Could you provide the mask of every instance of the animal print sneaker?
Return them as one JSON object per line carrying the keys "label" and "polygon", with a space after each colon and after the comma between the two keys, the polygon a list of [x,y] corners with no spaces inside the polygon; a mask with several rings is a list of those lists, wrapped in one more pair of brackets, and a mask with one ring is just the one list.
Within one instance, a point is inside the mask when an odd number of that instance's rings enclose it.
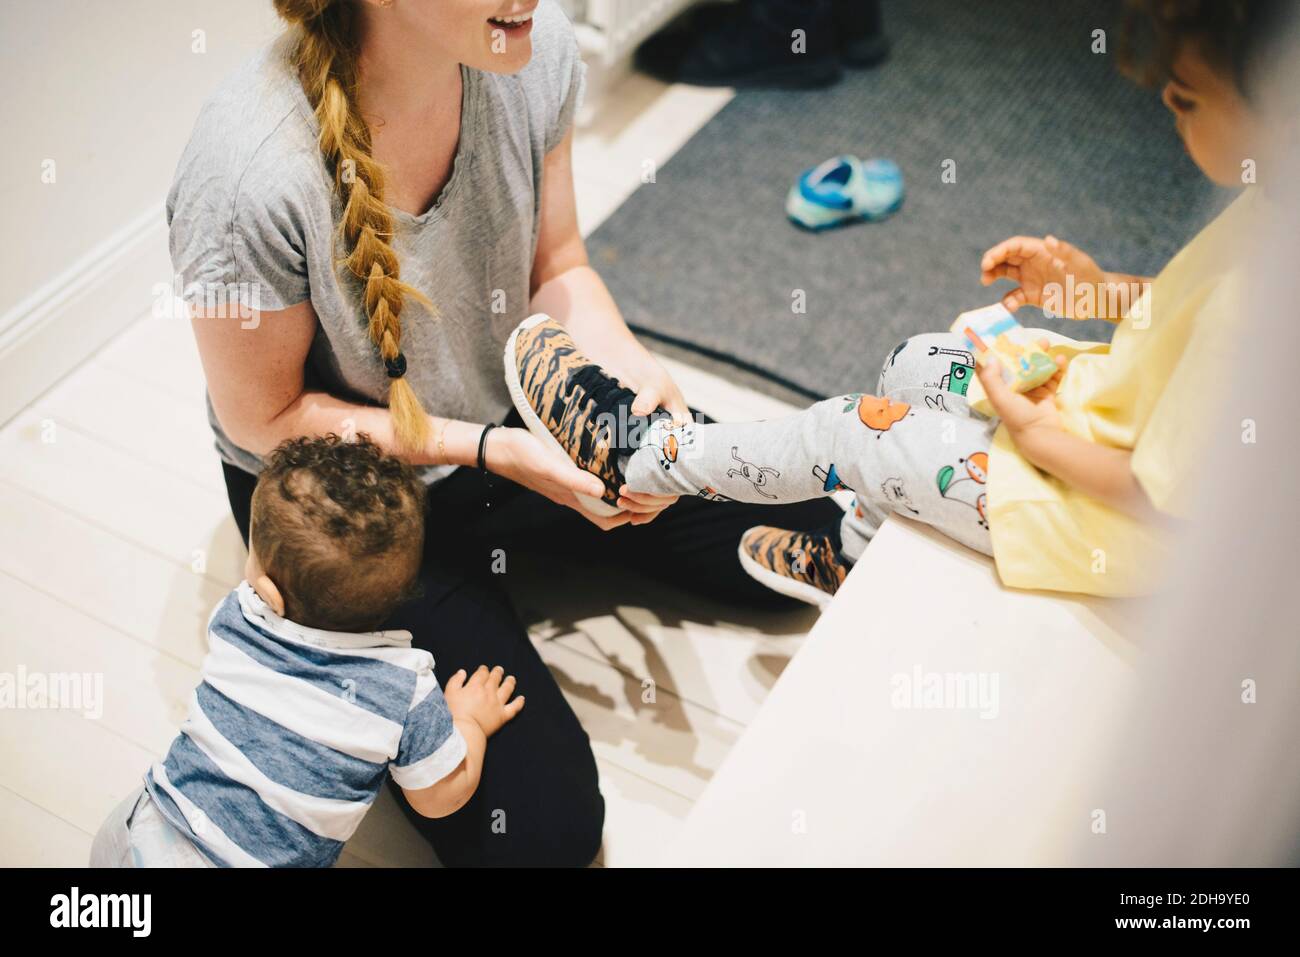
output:
{"label": "animal print sneaker", "polygon": [[741,563],[747,573],[756,580],[777,592],[820,607],[826,606],[844,581],[851,564],[841,556],[837,544],[830,531],[808,532],[790,531],[767,526],[757,526],[750,529],[742,536],[738,550]]}
{"label": "animal print sneaker", "polygon": [[[555,448],[581,468],[598,476],[607,489],[600,500],[579,494],[580,503],[592,513],[607,516],[617,514],[618,489],[624,484],[620,458],[637,450],[635,442],[645,434],[650,417],[632,415],[630,410],[636,394],[583,354],[561,324],[543,313],[524,320],[512,333],[504,349],[505,380],[513,402],[529,430],[543,442]],[[660,409],[654,415],[668,415]]]}

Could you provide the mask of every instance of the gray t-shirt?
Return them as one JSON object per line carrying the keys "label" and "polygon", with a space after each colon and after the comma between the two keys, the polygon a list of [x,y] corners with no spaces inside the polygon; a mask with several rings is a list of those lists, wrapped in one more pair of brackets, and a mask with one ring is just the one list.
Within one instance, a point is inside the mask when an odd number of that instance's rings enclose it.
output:
{"label": "gray t-shirt", "polygon": [[[347,252],[335,243],[341,205],[319,149],[315,116],[287,59],[288,44],[282,36],[232,74],[203,106],[166,201],[172,262],[189,304],[239,302],[264,311],[280,310],[310,298],[319,321],[305,370],[308,387],[361,403],[386,404],[388,381],[382,361],[367,334],[365,311],[355,287],[334,265]],[[437,318],[412,300],[404,308],[402,349],[408,360],[407,378],[431,414],[477,422],[500,421],[511,405],[502,377],[501,351],[510,332],[529,312],[530,274],[538,235],[543,158],[566,134],[583,90],[585,72],[569,22],[552,0],[543,0],[535,13],[530,64],[514,76],[462,69],[464,88],[460,137],[451,177],[433,207],[418,217],[393,209],[401,278],[426,294],[440,310]],[[251,473],[260,471],[262,461],[227,438],[209,403],[209,418],[222,459]],[[451,469],[424,469],[425,481],[436,481]]]}

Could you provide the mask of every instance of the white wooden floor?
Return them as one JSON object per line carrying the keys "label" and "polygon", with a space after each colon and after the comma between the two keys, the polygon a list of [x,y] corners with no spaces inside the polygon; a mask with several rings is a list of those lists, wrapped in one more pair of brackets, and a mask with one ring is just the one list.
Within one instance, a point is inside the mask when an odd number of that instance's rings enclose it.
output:
{"label": "white wooden floor", "polygon": [[[203,410],[202,375],[187,323],[145,317],[0,431],[0,671],[102,673],[105,705],[99,721],[61,710],[0,711],[0,865],[81,865],[87,860],[91,837],[110,808],[136,786],[143,772],[174,736],[204,652],[203,625],[212,606],[240,579],[244,550],[232,522]],[[672,835],[813,622],[812,612],[753,619],[665,592],[639,596],[633,581],[574,576],[569,607],[534,599],[520,570],[511,569],[522,609],[536,612],[535,639],[593,740],[608,810],[602,862],[609,867],[647,862]],[[657,168],[731,96],[729,92],[663,86],[636,74],[622,83],[576,142],[575,166],[582,228],[589,233],[641,183],[649,161]],[[344,865],[422,865],[432,861],[427,845],[413,834],[386,792],[344,854]],[[766,416],[785,407],[693,369],[673,366],[690,401],[721,418]],[[646,679],[654,683],[653,702],[646,703]]]}

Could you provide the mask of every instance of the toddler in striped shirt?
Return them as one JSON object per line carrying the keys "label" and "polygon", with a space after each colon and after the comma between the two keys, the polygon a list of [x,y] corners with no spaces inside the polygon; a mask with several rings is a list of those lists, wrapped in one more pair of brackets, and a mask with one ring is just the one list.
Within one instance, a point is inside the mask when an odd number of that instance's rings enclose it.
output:
{"label": "toddler in striped shirt", "polygon": [[518,713],[524,702],[500,668],[452,675],[444,694],[435,677],[433,657],[412,645],[409,631],[375,631],[415,588],[423,550],[425,492],[413,471],[362,436],[352,442],[331,436],[290,440],[272,452],[254,490],[246,578],[214,611],[209,622],[209,648],[187,718],[165,757],[145,773],[143,785],[112,813],[95,838],[90,865],[110,867],[197,866],[331,866],[391,774],[414,810],[428,817],[445,817],[464,805],[477,789],[487,738]]}

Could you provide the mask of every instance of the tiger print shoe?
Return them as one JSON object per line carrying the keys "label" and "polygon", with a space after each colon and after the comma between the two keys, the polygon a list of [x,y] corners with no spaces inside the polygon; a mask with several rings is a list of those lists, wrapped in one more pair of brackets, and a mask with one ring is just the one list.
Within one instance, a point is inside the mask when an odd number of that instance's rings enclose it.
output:
{"label": "tiger print shoe", "polygon": [[583,354],[561,324],[543,313],[525,319],[510,335],[503,356],[506,383],[515,406],[530,432],[574,462],[577,466],[599,477],[606,487],[601,500],[578,494],[579,502],[592,513],[605,516],[618,514],[618,491],[624,482],[619,459],[636,451],[628,438],[644,435],[650,417],[634,416],[630,410],[636,394]]}
{"label": "tiger print shoe", "polygon": [[755,526],[742,535],[738,551],[741,565],[751,577],[777,592],[823,608],[828,604],[843,582],[851,565],[841,556],[836,543],[829,532],[797,532],[766,526]]}

